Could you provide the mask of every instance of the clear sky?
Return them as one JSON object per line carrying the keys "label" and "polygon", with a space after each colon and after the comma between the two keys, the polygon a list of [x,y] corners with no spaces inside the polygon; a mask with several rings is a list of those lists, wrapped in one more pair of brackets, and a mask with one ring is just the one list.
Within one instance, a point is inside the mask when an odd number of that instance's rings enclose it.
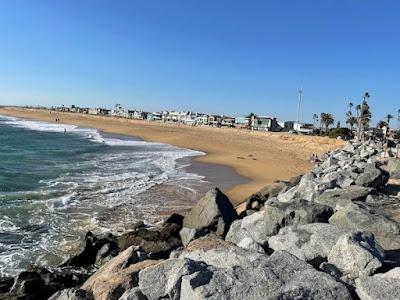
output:
{"label": "clear sky", "polygon": [[163,109],[190,110],[238,115],[250,113],[276,116],[280,119],[296,119],[297,90],[302,87],[304,93],[301,119],[310,121],[313,113],[330,112],[338,119],[344,119],[347,102],[359,103],[365,90],[371,94],[370,102],[374,123],[389,113],[396,115],[400,105],[400,2],[380,0],[251,1],[219,0],[126,0],[92,1],[88,0],[42,1],[0,0],[0,104],[37,105],[51,105],[112,106],[118,102],[128,107],[151,111]]}

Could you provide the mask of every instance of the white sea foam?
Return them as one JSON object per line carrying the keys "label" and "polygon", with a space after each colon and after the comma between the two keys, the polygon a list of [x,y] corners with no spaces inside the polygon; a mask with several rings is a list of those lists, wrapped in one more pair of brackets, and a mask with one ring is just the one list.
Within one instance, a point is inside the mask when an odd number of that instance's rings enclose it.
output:
{"label": "white sea foam", "polygon": [[[124,151],[120,153],[114,153],[99,157],[95,160],[78,163],[95,167],[93,171],[88,174],[75,174],[71,176],[65,176],[42,182],[46,184],[49,190],[64,188],[64,195],[49,199],[49,208],[54,209],[65,208],[80,201],[82,197],[80,191],[84,185],[85,192],[82,198],[102,198],[102,201],[98,201],[97,206],[116,207],[132,200],[136,194],[137,195],[155,186],[166,182],[170,179],[170,184],[176,184],[183,181],[189,182],[194,181],[202,182],[204,177],[196,174],[185,172],[182,165],[177,169],[177,160],[186,157],[204,155],[202,152],[179,148],[165,144],[128,139],[119,139],[115,137],[104,137],[97,130],[88,128],[81,128],[77,126],[58,123],[52,123],[22,119],[5,116],[0,116],[4,124],[36,131],[64,133],[64,131],[78,135],[91,141],[114,147],[135,147],[134,151]],[[181,186],[186,189],[193,192],[193,188],[189,186]],[[156,167],[162,172],[155,172],[150,169]]]}
{"label": "white sea foam", "polygon": [[[76,245],[76,239],[83,236],[86,231],[104,232],[129,226],[138,215],[149,220],[162,208],[186,208],[192,203],[185,204],[174,199],[163,199],[162,190],[155,197],[151,189],[171,185],[180,188],[179,193],[195,193],[196,187],[203,182],[204,177],[184,170],[182,165],[177,166],[177,160],[189,156],[204,155],[201,152],[177,148],[170,145],[104,136],[95,129],[80,128],[72,125],[56,124],[0,116],[0,122],[13,126],[38,131],[63,133],[65,129],[68,134],[75,134],[85,139],[112,147],[116,151],[108,151],[91,154],[90,159],[77,161],[67,160],[62,162],[62,168],[69,171],[54,178],[40,180],[43,187],[40,191],[29,191],[8,193],[5,197],[15,199],[14,203],[27,201],[21,208],[28,219],[12,219],[1,218],[0,229],[12,232],[20,230],[21,224],[45,224],[47,232],[43,234],[34,230],[21,231],[26,238],[19,244],[0,244],[0,268],[0,274],[13,274],[24,269],[18,263],[31,257],[38,263],[42,264],[47,262],[43,254],[49,253],[64,259],[68,253],[68,245]],[[60,244],[67,245],[60,248]]]}
{"label": "white sea foam", "polygon": [[19,227],[15,225],[9,217],[5,216],[3,216],[1,220],[0,218],[0,231],[3,232],[9,231],[11,232],[15,231],[19,229]]}
{"label": "white sea foam", "polygon": [[83,128],[73,125],[58,123],[52,123],[41,121],[28,120],[7,116],[0,115],[0,118],[6,120],[1,123],[13,126],[37,131],[65,133],[65,132],[77,134],[87,138],[95,142],[104,143],[110,146],[159,146],[174,149],[179,152],[178,157],[179,158],[187,156],[193,156],[206,155],[203,152],[186,149],[177,148],[166,144],[134,140],[113,138],[104,138],[98,130],[89,128]]}

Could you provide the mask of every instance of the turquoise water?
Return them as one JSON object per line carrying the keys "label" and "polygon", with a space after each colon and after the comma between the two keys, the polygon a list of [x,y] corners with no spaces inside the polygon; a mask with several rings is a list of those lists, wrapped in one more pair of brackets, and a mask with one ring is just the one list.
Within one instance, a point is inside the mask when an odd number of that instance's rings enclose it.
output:
{"label": "turquoise water", "polygon": [[185,158],[202,154],[191,150],[181,149],[166,145],[101,134],[95,130],[80,128],[74,126],[30,121],[0,116],[0,274],[13,275],[24,269],[30,264],[43,265],[56,265],[62,262],[78,245],[87,230],[98,232],[110,231],[117,232],[127,229],[132,222],[138,219],[154,220],[159,212],[190,207],[198,197],[198,191],[208,184],[203,177],[193,173],[186,172],[183,168]]}

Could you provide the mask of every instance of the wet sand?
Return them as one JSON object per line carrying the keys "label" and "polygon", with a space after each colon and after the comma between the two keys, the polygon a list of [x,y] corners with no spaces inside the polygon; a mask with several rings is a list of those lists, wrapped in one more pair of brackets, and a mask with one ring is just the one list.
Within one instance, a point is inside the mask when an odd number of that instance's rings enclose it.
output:
{"label": "wet sand", "polygon": [[184,168],[186,171],[198,174],[204,176],[205,180],[216,186],[223,191],[227,191],[231,188],[237,185],[242,184],[248,183],[250,180],[237,174],[232,168],[226,166],[214,164],[203,162],[199,162],[195,160],[192,160],[189,166]]}
{"label": "wet sand", "polygon": [[61,123],[94,128],[110,133],[132,136],[136,136],[147,141],[159,142],[204,152],[208,155],[196,157],[195,161],[226,166],[232,169],[241,176],[247,178],[247,182],[239,183],[227,189],[227,194],[236,205],[253,193],[277,180],[286,180],[307,171],[313,166],[309,159],[312,153],[320,154],[343,146],[344,142],[324,137],[293,135],[284,133],[261,132],[228,128],[194,127],[177,124],[136,120],[68,113],[55,112],[51,113],[47,110],[12,108],[0,108],[0,114],[49,122],[54,122],[55,118],[59,118]]}

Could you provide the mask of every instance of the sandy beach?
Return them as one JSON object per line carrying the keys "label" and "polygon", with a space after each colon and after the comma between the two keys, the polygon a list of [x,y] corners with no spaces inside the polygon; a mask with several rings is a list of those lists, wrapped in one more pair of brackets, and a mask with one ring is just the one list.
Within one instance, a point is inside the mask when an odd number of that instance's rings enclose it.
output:
{"label": "sandy beach", "polygon": [[248,182],[231,187],[226,193],[236,205],[253,193],[277,180],[286,180],[292,177],[303,173],[310,169],[313,164],[308,160],[312,153],[320,154],[341,147],[345,142],[323,137],[292,135],[285,133],[261,132],[235,129],[230,128],[194,127],[175,124],[125,119],[69,113],[53,112],[46,110],[14,108],[0,108],[0,114],[49,122],[54,122],[55,118],[59,118],[61,123],[93,128],[109,133],[125,135],[138,137],[146,141],[166,143],[180,147],[201,151],[208,155],[195,158],[200,162],[223,165],[231,168],[241,176],[248,178]]}

